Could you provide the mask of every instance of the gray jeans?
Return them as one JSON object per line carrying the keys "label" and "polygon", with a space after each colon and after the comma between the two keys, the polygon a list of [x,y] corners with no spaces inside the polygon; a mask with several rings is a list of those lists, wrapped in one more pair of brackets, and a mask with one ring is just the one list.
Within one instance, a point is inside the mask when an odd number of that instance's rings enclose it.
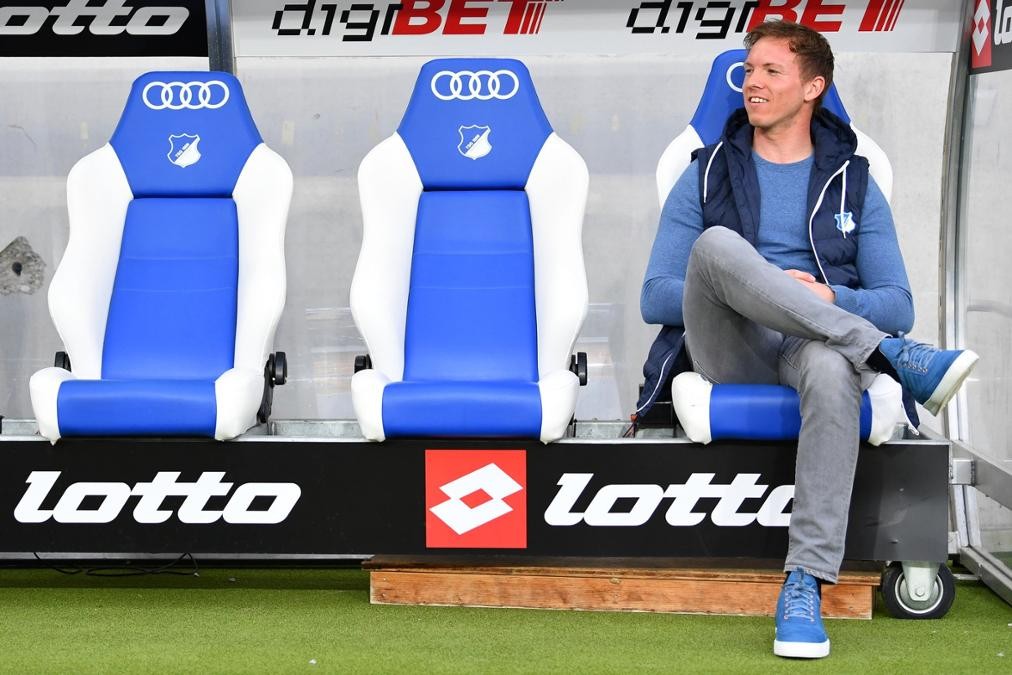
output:
{"label": "gray jeans", "polygon": [[785,570],[801,569],[827,582],[836,582],[843,555],[850,501],[858,451],[861,394],[877,374],[865,362],[886,335],[864,319],[820,299],[780,269],[767,262],[740,235],[720,226],[705,230],[692,249],[686,273],[683,306],[687,345],[695,370],[714,383],[785,384],[799,391],[802,422],[798,443],[794,497]]}

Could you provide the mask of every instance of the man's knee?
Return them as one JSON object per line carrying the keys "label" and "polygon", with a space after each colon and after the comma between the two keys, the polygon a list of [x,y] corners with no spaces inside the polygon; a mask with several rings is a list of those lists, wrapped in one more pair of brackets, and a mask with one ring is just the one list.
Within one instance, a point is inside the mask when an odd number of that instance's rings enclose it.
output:
{"label": "man's knee", "polygon": [[690,258],[700,255],[721,259],[728,257],[729,251],[740,246],[745,240],[737,233],[725,227],[717,226],[705,229],[699,236],[692,247]]}
{"label": "man's knee", "polygon": [[860,391],[861,378],[852,365],[842,354],[818,341],[810,341],[796,353],[795,358],[800,377],[799,393],[805,394],[805,390],[811,390],[817,393],[844,392],[851,394]]}

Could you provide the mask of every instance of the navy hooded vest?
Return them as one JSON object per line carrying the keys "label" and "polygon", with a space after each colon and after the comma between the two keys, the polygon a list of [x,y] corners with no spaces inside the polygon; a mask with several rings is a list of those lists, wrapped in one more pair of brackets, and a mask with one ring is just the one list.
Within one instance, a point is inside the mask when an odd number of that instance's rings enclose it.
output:
{"label": "navy hooded vest", "polygon": [[[813,164],[808,187],[807,207],[809,234],[813,252],[825,283],[857,288],[859,283],[856,267],[862,207],[864,203],[870,169],[866,158],[854,155],[858,140],[849,125],[827,110],[820,108],[813,117],[811,127],[814,150]],[[743,108],[730,115],[720,142],[698,150],[696,154],[700,173],[699,184],[704,228],[724,226],[738,233],[755,247],[757,242],[760,210],[760,190],[752,155],[752,127]]]}

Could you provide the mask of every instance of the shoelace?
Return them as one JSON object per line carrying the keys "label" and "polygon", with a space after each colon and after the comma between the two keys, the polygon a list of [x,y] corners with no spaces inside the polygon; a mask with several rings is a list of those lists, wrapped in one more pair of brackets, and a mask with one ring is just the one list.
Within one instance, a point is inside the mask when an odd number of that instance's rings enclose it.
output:
{"label": "shoelace", "polygon": [[936,350],[928,345],[911,340],[906,337],[904,333],[900,332],[897,337],[902,341],[900,351],[898,355],[897,362],[902,368],[926,372],[936,351]]}
{"label": "shoelace", "polygon": [[801,583],[790,583],[785,587],[784,616],[785,619],[796,618],[804,619],[810,621],[814,621],[815,609],[815,598],[817,591],[808,587]]}

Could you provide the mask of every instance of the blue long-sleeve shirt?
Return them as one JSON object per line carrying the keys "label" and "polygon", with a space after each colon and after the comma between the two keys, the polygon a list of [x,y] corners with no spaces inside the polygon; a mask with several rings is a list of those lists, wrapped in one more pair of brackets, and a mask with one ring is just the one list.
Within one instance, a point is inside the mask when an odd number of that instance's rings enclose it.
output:
{"label": "blue long-sleeve shirt", "polygon": [[[862,211],[862,222],[858,224],[859,244],[856,265],[861,287],[856,289],[834,284],[835,305],[866,319],[882,331],[892,334],[910,331],[914,319],[912,297],[889,206],[877,185],[870,178]],[[682,175],[670,192],[663,208],[641,295],[641,312],[646,323],[683,326],[682,299],[685,274],[692,245],[703,231],[703,220],[699,197],[698,167],[694,161]],[[753,152],[761,193],[761,207],[757,249],[764,258],[781,269],[796,269],[809,272],[819,278],[819,270],[808,239],[807,189],[813,158],[790,164],[778,164],[766,161]]]}

